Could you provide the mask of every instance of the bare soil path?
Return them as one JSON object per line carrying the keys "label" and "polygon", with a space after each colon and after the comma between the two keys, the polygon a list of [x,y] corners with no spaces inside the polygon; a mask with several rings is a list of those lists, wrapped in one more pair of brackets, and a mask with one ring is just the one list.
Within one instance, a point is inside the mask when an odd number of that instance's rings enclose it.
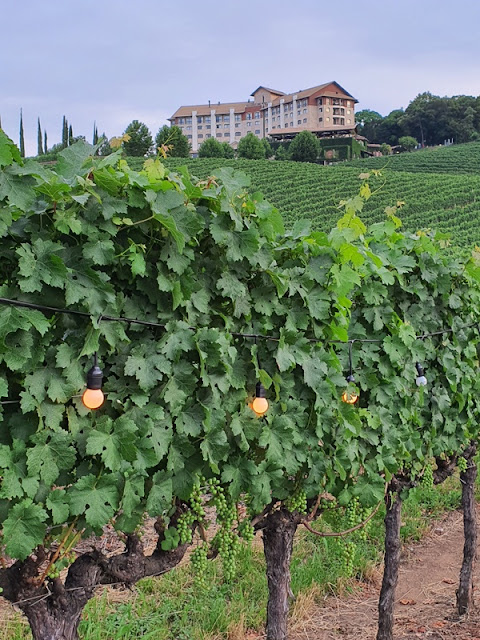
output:
{"label": "bare soil path", "polygon": [[[455,595],[463,553],[463,515],[459,512],[452,512],[442,520],[436,523],[430,533],[421,542],[410,544],[404,547],[398,587],[395,614],[395,640],[420,638],[427,640],[480,640],[480,589],[477,589],[477,606],[466,619],[459,619],[455,610]],[[327,597],[323,605],[315,608],[306,622],[293,621],[290,638],[296,640],[376,640],[377,607],[381,577],[380,572],[377,580],[370,584],[359,584],[359,589],[354,595],[343,597]],[[477,585],[480,580],[480,560],[475,571]]]}

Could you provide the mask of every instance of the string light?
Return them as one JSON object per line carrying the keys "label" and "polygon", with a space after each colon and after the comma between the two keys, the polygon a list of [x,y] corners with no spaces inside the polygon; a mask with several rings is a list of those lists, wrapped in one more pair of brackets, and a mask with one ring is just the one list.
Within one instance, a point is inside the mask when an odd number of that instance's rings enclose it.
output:
{"label": "string light", "polygon": [[421,365],[421,364],[417,362],[415,366],[417,371],[416,383],[417,387],[426,386],[428,381],[424,374],[424,369]]}
{"label": "string light", "polygon": [[344,403],[353,405],[358,401],[359,397],[359,393],[358,388],[354,388],[350,387],[356,383],[355,378],[353,374],[353,364],[352,357],[353,339],[348,343],[349,345],[349,373],[346,377],[346,380],[349,386],[342,394],[342,400]]}
{"label": "string light", "polygon": [[257,382],[256,387],[255,393],[255,397],[253,401],[250,406],[255,413],[260,417],[264,415],[269,408],[269,404],[266,398],[266,390],[261,382]]}
{"label": "string light", "polygon": [[94,355],[94,364],[87,374],[87,388],[82,396],[82,402],[88,409],[95,410],[102,406],[105,398],[102,389],[103,373],[98,365],[97,356],[97,352]]}

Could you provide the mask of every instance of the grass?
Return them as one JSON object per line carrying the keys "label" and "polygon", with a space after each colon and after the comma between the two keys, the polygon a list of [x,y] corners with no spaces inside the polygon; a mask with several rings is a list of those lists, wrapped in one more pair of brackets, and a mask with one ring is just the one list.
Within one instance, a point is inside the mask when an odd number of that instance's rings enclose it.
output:
{"label": "grass", "polygon": [[[80,637],[85,640],[135,640],[139,638],[161,640],[244,640],[258,636],[255,632],[262,631],[266,613],[267,589],[263,554],[260,542],[256,540],[251,548],[243,548],[239,557],[237,577],[232,585],[224,585],[221,581],[221,567],[218,561],[209,562],[206,591],[200,591],[194,587],[190,566],[186,564],[162,577],[144,579],[131,591],[107,589],[87,605],[80,627]],[[354,533],[357,546],[353,581],[344,574],[342,568],[342,541],[336,538],[317,538],[302,528],[298,533],[291,565],[292,589],[297,598],[292,610],[292,622],[306,617],[307,611],[316,606],[326,593],[340,593],[354,589],[360,580],[368,579],[380,561],[383,547],[383,513],[380,509],[370,525],[367,540],[363,542]],[[461,496],[458,477],[449,478],[443,485],[431,490],[420,487],[412,490],[404,504],[401,535],[404,541],[420,539],[430,527],[433,520],[445,511],[458,508]],[[4,620],[0,632],[0,640],[25,640],[31,638],[28,627],[18,614],[11,619]],[[346,526],[340,519],[336,525]]]}

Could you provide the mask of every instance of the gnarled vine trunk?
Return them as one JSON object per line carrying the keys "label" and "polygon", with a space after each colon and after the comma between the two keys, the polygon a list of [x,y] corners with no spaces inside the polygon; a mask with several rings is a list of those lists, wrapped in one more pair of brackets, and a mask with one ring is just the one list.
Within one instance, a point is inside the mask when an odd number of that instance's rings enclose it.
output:
{"label": "gnarled vine trunk", "polygon": [[401,522],[401,514],[402,500],[399,493],[395,493],[386,495],[386,504],[387,510],[385,518],[385,545],[384,568],[383,579],[378,608],[379,614],[378,625],[377,640],[393,640],[394,613],[395,595],[398,578],[401,550],[400,530]]}
{"label": "gnarled vine trunk", "polygon": [[269,595],[267,609],[267,619],[266,628],[267,640],[287,640],[287,627],[289,607],[289,601],[293,597],[290,586],[290,567],[294,536],[299,523],[299,516],[282,509],[267,517],[267,523],[263,530],[263,539]]}
{"label": "gnarled vine trunk", "polygon": [[468,462],[468,466],[466,470],[460,474],[462,486],[462,501],[464,528],[464,548],[463,561],[460,573],[459,586],[457,592],[457,609],[460,616],[466,614],[473,603],[473,576],[476,557],[477,535],[476,520],[475,482],[477,474],[477,467],[474,462],[474,458],[476,451],[476,445],[472,444],[466,451],[464,456]]}
{"label": "gnarled vine trunk", "polygon": [[151,555],[144,555],[142,542],[134,535],[128,537],[124,554],[108,557],[98,550],[83,554],[71,565],[64,583],[60,578],[41,583],[39,578],[42,574],[46,559],[46,553],[40,548],[35,556],[31,556],[22,562],[17,561],[10,567],[0,570],[0,585],[3,590],[2,595],[21,609],[27,618],[31,628],[34,640],[78,640],[78,627],[84,607],[93,596],[97,586],[115,583],[133,584],[143,577],[160,574],[168,571],[178,564],[185,554],[188,544],[182,545],[171,551],[163,551],[160,544],[164,538],[161,524],[157,523],[159,536],[157,547]]}

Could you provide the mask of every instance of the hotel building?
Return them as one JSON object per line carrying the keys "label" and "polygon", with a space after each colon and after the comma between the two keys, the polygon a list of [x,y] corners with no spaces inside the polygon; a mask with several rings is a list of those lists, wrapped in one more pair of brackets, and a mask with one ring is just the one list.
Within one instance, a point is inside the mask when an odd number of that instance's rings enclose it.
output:
{"label": "hotel building", "polygon": [[350,135],[354,132],[355,124],[354,107],[358,101],[337,83],[334,81],[290,94],[260,86],[251,95],[253,99],[246,102],[222,103],[204,105],[182,106],[169,118],[171,125],[179,126],[190,142],[192,155],[196,155],[202,142],[213,136],[221,142],[228,142],[233,148],[237,147],[239,140],[250,132],[260,138],[268,137],[278,140],[291,139],[302,130],[308,130],[320,137]]}

